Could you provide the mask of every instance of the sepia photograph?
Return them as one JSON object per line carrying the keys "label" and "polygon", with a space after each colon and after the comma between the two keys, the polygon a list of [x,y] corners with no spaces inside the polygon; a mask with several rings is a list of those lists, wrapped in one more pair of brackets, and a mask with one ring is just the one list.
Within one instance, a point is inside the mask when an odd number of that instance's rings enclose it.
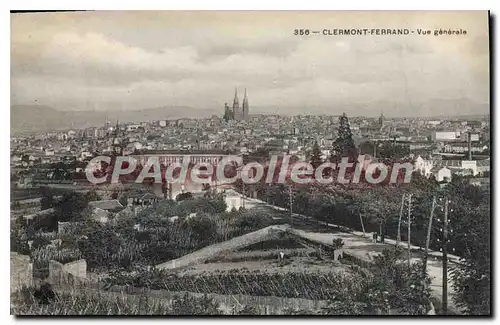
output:
{"label": "sepia photograph", "polygon": [[10,11],[10,314],[16,316],[219,316],[428,317],[492,316],[491,151],[490,35],[493,21],[489,11],[167,11]]}

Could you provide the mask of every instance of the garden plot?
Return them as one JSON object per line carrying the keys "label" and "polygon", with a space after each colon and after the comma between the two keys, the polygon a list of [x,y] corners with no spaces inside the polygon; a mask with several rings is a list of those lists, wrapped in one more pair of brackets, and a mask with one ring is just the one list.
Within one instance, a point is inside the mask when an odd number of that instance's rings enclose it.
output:
{"label": "garden plot", "polygon": [[347,272],[350,270],[348,266],[337,261],[329,260],[319,260],[314,256],[309,257],[305,256],[290,257],[282,266],[277,262],[277,258],[268,259],[232,262],[219,262],[199,264],[183,270],[178,275],[197,275],[224,272],[242,271],[246,272],[279,273],[310,272],[327,273],[332,272],[337,273]]}

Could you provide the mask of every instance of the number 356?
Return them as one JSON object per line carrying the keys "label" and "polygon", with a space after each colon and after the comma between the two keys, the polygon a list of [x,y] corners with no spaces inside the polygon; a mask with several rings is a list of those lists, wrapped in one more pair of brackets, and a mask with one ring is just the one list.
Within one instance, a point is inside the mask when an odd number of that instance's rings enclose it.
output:
{"label": "number 356", "polygon": [[295,29],[294,31],[294,35],[309,35],[310,32],[309,29]]}

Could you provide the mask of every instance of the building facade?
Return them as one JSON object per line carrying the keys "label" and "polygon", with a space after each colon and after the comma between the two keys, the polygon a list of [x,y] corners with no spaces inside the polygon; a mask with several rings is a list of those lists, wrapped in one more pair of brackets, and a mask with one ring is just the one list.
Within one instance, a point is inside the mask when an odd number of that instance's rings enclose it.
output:
{"label": "building facade", "polygon": [[249,105],[247,93],[246,88],[245,90],[243,102],[241,107],[240,108],[238,95],[237,91],[237,87],[235,90],[235,95],[233,101],[232,110],[231,114],[228,115],[228,106],[226,103],[225,108],[225,114],[223,114],[227,117],[230,116],[232,120],[241,121],[248,121],[249,117]]}

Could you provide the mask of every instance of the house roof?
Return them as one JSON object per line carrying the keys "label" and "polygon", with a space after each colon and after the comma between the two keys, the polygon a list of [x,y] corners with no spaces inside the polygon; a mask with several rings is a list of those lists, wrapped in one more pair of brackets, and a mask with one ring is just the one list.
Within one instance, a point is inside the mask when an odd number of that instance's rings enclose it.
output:
{"label": "house roof", "polygon": [[117,200],[102,200],[98,201],[95,201],[89,202],[89,206],[93,208],[98,208],[104,210],[112,210],[119,209],[123,208],[122,204]]}
{"label": "house roof", "polygon": [[462,165],[461,160],[455,160],[437,159],[432,161],[432,164],[437,167],[461,167]]}
{"label": "house roof", "polygon": [[432,173],[436,173],[443,169],[445,169],[450,170],[445,166],[434,166],[431,170]]}
{"label": "house roof", "polygon": [[109,212],[100,208],[94,208],[92,212],[92,216],[95,218],[102,218],[107,217],[108,213]]}
{"label": "house roof", "polygon": [[46,216],[51,214],[51,213],[55,212],[55,210],[54,208],[50,208],[48,209],[42,210],[33,214],[29,214],[24,216],[25,219],[34,219],[40,217]]}
{"label": "house roof", "polygon": [[478,160],[477,162],[477,166],[479,167],[483,167],[490,166],[491,164],[490,159],[486,159],[484,160]]}

